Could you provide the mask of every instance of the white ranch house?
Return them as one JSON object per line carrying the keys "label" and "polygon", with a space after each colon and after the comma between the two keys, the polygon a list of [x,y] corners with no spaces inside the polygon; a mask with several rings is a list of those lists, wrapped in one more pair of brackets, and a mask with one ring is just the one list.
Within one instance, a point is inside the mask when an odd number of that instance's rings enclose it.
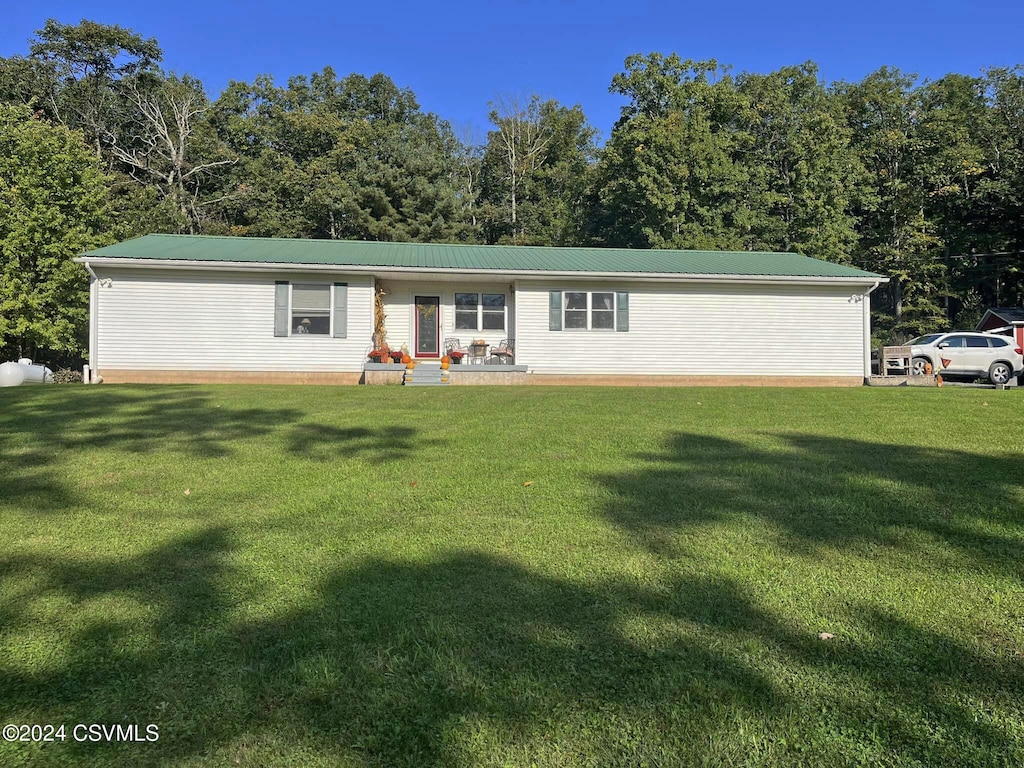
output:
{"label": "white ranch house", "polygon": [[869,295],[886,277],[792,253],[718,252],[455,245],[163,235],[151,235],[91,251],[78,258],[89,269],[91,286],[89,357],[92,373],[107,382],[281,381],[355,383],[372,379],[367,354],[374,346],[375,294],[384,303],[387,342],[393,350],[405,344],[416,359],[429,362],[443,356],[445,339],[458,338],[464,347],[477,338],[494,347],[504,340],[514,340],[514,366],[461,366],[452,383],[516,380],[523,383],[734,384],[860,385],[870,374]]}

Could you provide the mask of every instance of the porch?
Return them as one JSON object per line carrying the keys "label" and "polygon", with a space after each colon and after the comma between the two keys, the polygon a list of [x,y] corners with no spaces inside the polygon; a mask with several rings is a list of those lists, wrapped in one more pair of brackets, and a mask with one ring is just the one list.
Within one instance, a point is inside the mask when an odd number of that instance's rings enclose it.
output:
{"label": "porch", "polygon": [[[529,376],[528,368],[524,365],[512,365],[487,362],[479,365],[451,365],[447,372],[447,385],[506,385],[527,384]],[[370,385],[401,385],[405,382],[406,366],[399,364],[387,364],[366,362],[364,368],[360,383]],[[440,371],[440,362],[418,360],[413,375],[418,371],[422,377],[425,373],[432,380]]]}
{"label": "porch", "polygon": [[[435,275],[424,275],[422,279],[411,279],[407,276],[401,281],[377,277],[374,287],[374,349],[386,344],[390,350],[407,349],[409,355],[421,362],[440,359],[453,343],[466,353],[465,366],[475,356],[476,367],[496,362],[489,355],[505,341],[515,338],[516,313],[515,298],[515,285],[507,280],[490,280],[476,276],[453,275],[444,280]],[[474,341],[483,343],[474,348]]]}

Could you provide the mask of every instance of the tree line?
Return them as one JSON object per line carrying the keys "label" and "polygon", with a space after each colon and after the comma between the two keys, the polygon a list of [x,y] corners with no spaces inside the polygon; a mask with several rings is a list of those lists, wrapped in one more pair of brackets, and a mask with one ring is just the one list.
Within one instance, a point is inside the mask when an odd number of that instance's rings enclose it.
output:
{"label": "tree line", "polygon": [[535,97],[495,99],[486,136],[459,135],[446,120],[421,108],[413,92],[383,74],[339,76],[331,67],[278,84],[270,75],[231,83],[212,101],[198,78],[163,70],[159,42],[117,25],[49,22],[30,39],[25,53],[0,60],[0,352],[76,356],[84,349],[86,293],[83,274],[69,259],[86,248],[152,232],[405,241],[770,251],[793,251],[882,273],[892,279],[873,299],[876,327],[885,335],[905,337],[953,325],[970,326],[987,305],[1020,305],[1024,296],[1020,253],[1024,222],[1024,67],[987,69],[978,75],[951,74],[930,82],[885,66],[856,82],[825,83],[812,61],[765,74],[739,73],[718,63],[656,53],[630,56],[609,87],[627,102],[603,147],[581,108]]}

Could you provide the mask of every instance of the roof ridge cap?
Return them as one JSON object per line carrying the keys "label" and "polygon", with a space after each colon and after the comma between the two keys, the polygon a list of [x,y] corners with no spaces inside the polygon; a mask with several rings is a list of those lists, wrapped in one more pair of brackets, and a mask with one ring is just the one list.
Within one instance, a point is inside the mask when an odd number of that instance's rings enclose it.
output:
{"label": "roof ridge cap", "polygon": [[[185,239],[206,239],[242,242],[246,241],[265,242],[296,242],[322,244],[338,244],[347,243],[376,246],[452,247],[458,248],[513,249],[545,250],[558,252],[573,251],[599,251],[629,253],[702,254],[711,256],[734,255],[754,256],[758,255],[781,256],[792,256],[820,261],[826,260],[792,251],[713,249],[634,248],[630,247],[598,245],[584,246],[565,246],[529,244],[444,242],[389,241],[350,239],[251,236],[176,233],[149,233],[120,242],[128,242],[149,237],[167,237]],[[826,262],[846,266],[838,262]]]}

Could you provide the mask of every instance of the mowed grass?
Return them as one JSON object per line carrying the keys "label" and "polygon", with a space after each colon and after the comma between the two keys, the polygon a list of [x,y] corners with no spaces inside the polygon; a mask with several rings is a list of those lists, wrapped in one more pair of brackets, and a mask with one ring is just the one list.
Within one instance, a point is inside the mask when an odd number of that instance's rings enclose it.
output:
{"label": "mowed grass", "polygon": [[[101,387],[0,389],[0,722],[66,724],[66,742],[0,744],[0,765],[483,766],[1020,766],[1024,755],[1024,393],[973,390],[272,387]],[[77,743],[70,729],[78,723],[158,725],[156,743]]]}

